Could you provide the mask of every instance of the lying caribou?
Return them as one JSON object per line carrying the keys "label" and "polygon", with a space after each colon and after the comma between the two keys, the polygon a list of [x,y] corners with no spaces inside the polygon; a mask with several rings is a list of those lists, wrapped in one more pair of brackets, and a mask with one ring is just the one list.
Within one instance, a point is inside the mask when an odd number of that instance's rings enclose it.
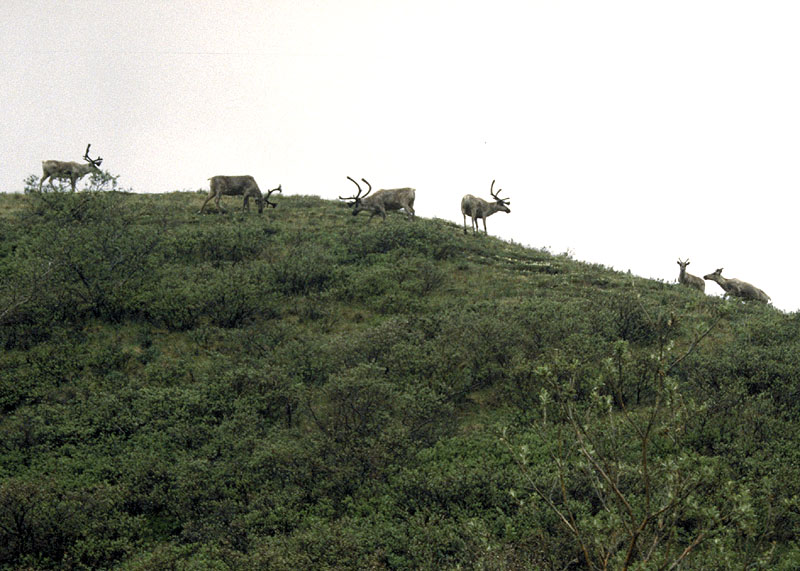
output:
{"label": "lying caribou", "polygon": [[371,184],[363,178],[361,179],[369,188],[366,194],[362,195],[362,187],[350,176],[346,177],[357,186],[358,192],[356,196],[348,197],[339,197],[340,200],[353,201],[348,206],[352,207],[354,216],[363,210],[371,212],[370,220],[376,215],[380,215],[385,220],[387,211],[404,209],[408,218],[414,219],[415,213],[413,206],[415,198],[415,188],[384,189],[377,191],[372,196],[368,196],[372,189]]}
{"label": "lying caribou", "polygon": [[88,144],[83,158],[88,164],[51,160],[46,160],[42,162],[43,175],[39,184],[39,191],[41,192],[43,182],[48,178],[50,187],[54,189],[53,182],[53,178],[70,180],[72,193],[76,191],[76,182],[91,172],[101,173],[99,168],[102,162],[103,158],[92,159],[88,156],[91,144]]}
{"label": "lying caribou", "polygon": [[732,296],[741,298],[745,300],[753,300],[768,303],[771,299],[765,292],[749,283],[734,278],[730,279],[724,278],[721,274],[724,268],[719,268],[713,273],[704,276],[704,280],[712,280],[719,284],[725,292],[725,296]]}
{"label": "lying caribou", "polygon": [[238,176],[225,176],[219,175],[210,178],[210,189],[206,199],[198,213],[201,214],[210,200],[215,197],[215,204],[218,210],[224,213],[226,211],[219,202],[223,195],[234,196],[243,195],[243,204],[242,211],[247,210],[249,213],[249,198],[253,197],[257,204],[259,213],[263,213],[264,203],[272,207],[276,207],[276,203],[270,202],[269,198],[273,192],[282,192],[281,185],[274,189],[268,191],[266,198],[264,198],[254,178],[250,175]]}
{"label": "lying caribou", "polygon": [[699,277],[686,272],[686,267],[690,264],[689,260],[683,261],[682,262],[679,257],[677,263],[680,267],[680,271],[678,279],[679,283],[693,288],[699,290],[700,292],[704,292],[705,285],[705,281]]}
{"label": "lying caribou", "polygon": [[484,231],[488,235],[486,228],[486,218],[496,212],[501,211],[506,213],[510,213],[510,209],[506,206],[510,203],[509,199],[499,198],[500,188],[496,193],[492,191],[495,182],[493,179],[490,189],[490,194],[495,202],[488,202],[482,199],[469,194],[465,195],[462,199],[461,204],[461,209],[464,220],[464,233],[467,234],[466,219],[467,216],[471,216],[473,233],[478,232],[478,219],[483,219]]}

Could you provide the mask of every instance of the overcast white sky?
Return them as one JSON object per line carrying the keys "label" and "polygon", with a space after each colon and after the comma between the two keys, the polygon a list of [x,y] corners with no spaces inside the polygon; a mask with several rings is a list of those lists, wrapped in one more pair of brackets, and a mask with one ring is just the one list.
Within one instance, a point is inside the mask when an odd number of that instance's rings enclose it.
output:
{"label": "overcast white sky", "polygon": [[[724,266],[724,275],[749,281],[768,292],[776,307],[790,312],[800,309],[795,258],[800,141],[800,1],[633,1],[257,0],[100,0],[4,0],[0,25],[0,104],[0,191],[21,192],[26,176],[40,175],[42,159],[80,160],[88,142],[123,186],[142,193],[207,188],[207,178],[219,174],[253,174],[263,189],[283,184],[284,194],[349,195],[354,188],[345,176],[365,177],[377,188],[415,186],[417,215],[461,221],[459,201],[466,192],[486,197],[493,178],[511,200],[512,214],[497,213],[488,220],[489,233],[642,276],[675,281],[678,257],[691,259],[690,272],[702,275]],[[722,291],[707,281],[707,293]]]}

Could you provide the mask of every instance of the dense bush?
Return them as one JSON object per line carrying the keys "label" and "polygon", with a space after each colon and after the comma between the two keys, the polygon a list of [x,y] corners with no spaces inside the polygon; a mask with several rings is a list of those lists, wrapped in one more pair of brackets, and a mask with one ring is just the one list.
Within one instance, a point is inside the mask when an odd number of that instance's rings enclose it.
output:
{"label": "dense bush", "polygon": [[196,215],[203,198],[187,192],[153,196],[117,192],[115,178],[88,192],[32,192],[11,200],[0,226],[0,568],[436,569],[793,568],[800,559],[800,461],[797,450],[800,319],[761,305],[725,301],[487,237],[464,234],[459,226],[439,220],[408,221],[401,215],[369,221],[317,197],[279,197],[279,207],[262,214]]}

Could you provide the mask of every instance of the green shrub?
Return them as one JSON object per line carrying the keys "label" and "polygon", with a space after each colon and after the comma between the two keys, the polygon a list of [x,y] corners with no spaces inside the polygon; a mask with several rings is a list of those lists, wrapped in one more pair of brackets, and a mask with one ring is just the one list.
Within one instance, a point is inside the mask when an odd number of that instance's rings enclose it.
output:
{"label": "green shrub", "polygon": [[80,319],[85,314],[111,321],[119,321],[132,311],[130,302],[153,268],[154,260],[151,255],[159,243],[160,235],[133,223],[139,213],[122,203],[122,195],[115,193],[93,193],[38,194],[32,200],[24,222],[30,231],[24,253],[28,264],[42,268],[39,289],[33,300],[61,319]]}
{"label": "green shrub", "polygon": [[270,269],[270,277],[271,287],[276,291],[285,295],[301,295],[325,290],[334,278],[334,266],[329,256],[322,252],[310,251],[297,248],[293,248],[274,262]]}
{"label": "green shrub", "polygon": [[437,260],[445,260],[455,256],[463,247],[460,235],[440,222],[419,219],[413,222],[392,216],[380,224],[359,219],[349,229],[344,238],[351,256],[355,259],[360,259],[371,254],[384,254],[399,248],[403,248],[420,255]]}
{"label": "green shrub", "polygon": [[217,267],[227,262],[238,263],[258,258],[263,251],[270,248],[271,238],[276,231],[263,220],[253,217],[246,217],[242,220],[232,220],[229,216],[221,219],[215,219],[200,226],[183,226],[170,230],[165,237],[166,242],[163,251],[164,258],[172,263],[179,261],[195,263],[207,262]]}

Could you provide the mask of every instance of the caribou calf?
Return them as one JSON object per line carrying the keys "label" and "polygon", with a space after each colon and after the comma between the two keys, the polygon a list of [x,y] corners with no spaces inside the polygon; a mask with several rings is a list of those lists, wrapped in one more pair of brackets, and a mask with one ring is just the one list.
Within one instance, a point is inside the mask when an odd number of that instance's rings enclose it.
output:
{"label": "caribou calf", "polygon": [[495,193],[493,191],[494,179],[490,188],[490,195],[494,198],[494,202],[488,202],[482,199],[469,194],[465,195],[462,199],[461,204],[461,209],[464,220],[464,233],[467,234],[466,219],[467,215],[471,217],[473,233],[478,232],[478,219],[483,219],[484,233],[488,235],[486,228],[486,218],[498,211],[510,213],[510,209],[506,206],[510,203],[509,199],[499,198],[500,189]]}
{"label": "caribou calf", "polygon": [[677,263],[680,267],[680,271],[678,279],[679,283],[693,288],[699,290],[700,292],[704,292],[705,285],[705,281],[699,277],[686,272],[686,268],[690,263],[688,259],[685,262],[678,259]]}
{"label": "caribou calf", "polygon": [[276,203],[269,202],[270,195],[274,192],[282,192],[281,185],[274,189],[268,191],[266,198],[264,198],[254,178],[248,175],[240,176],[226,176],[218,175],[210,178],[210,189],[205,201],[198,213],[201,214],[210,200],[214,198],[217,209],[222,212],[227,212],[220,203],[220,200],[223,195],[234,196],[243,196],[243,204],[242,211],[246,210],[249,211],[249,198],[253,196],[258,207],[258,212],[262,214],[265,202],[269,206],[276,207]]}
{"label": "caribou calf", "polygon": [[90,143],[87,147],[84,157],[87,163],[70,162],[51,160],[46,160],[42,162],[43,175],[39,184],[39,191],[41,192],[43,182],[48,178],[50,187],[54,190],[53,179],[69,179],[71,184],[71,189],[74,193],[76,189],[76,182],[88,174],[94,172],[99,174],[101,172],[99,168],[102,162],[102,158],[92,159],[89,156]]}
{"label": "caribou calf", "polygon": [[363,211],[371,212],[370,220],[376,215],[380,215],[385,220],[387,211],[403,209],[409,219],[415,219],[415,212],[413,206],[415,198],[415,188],[384,189],[377,191],[372,196],[368,196],[372,189],[371,184],[363,178],[361,180],[370,187],[365,195],[361,196],[362,190],[359,184],[352,177],[346,177],[357,186],[358,192],[356,196],[348,197],[339,197],[340,200],[352,201],[349,205],[354,216]]}
{"label": "caribou calf", "polygon": [[769,303],[770,298],[765,292],[749,283],[734,278],[730,279],[724,278],[721,274],[724,268],[719,268],[713,273],[704,276],[704,280],[712,280],[719,284],[725,292],[725,296],[732,296],[741,298],[745,300],[752,300]]}

